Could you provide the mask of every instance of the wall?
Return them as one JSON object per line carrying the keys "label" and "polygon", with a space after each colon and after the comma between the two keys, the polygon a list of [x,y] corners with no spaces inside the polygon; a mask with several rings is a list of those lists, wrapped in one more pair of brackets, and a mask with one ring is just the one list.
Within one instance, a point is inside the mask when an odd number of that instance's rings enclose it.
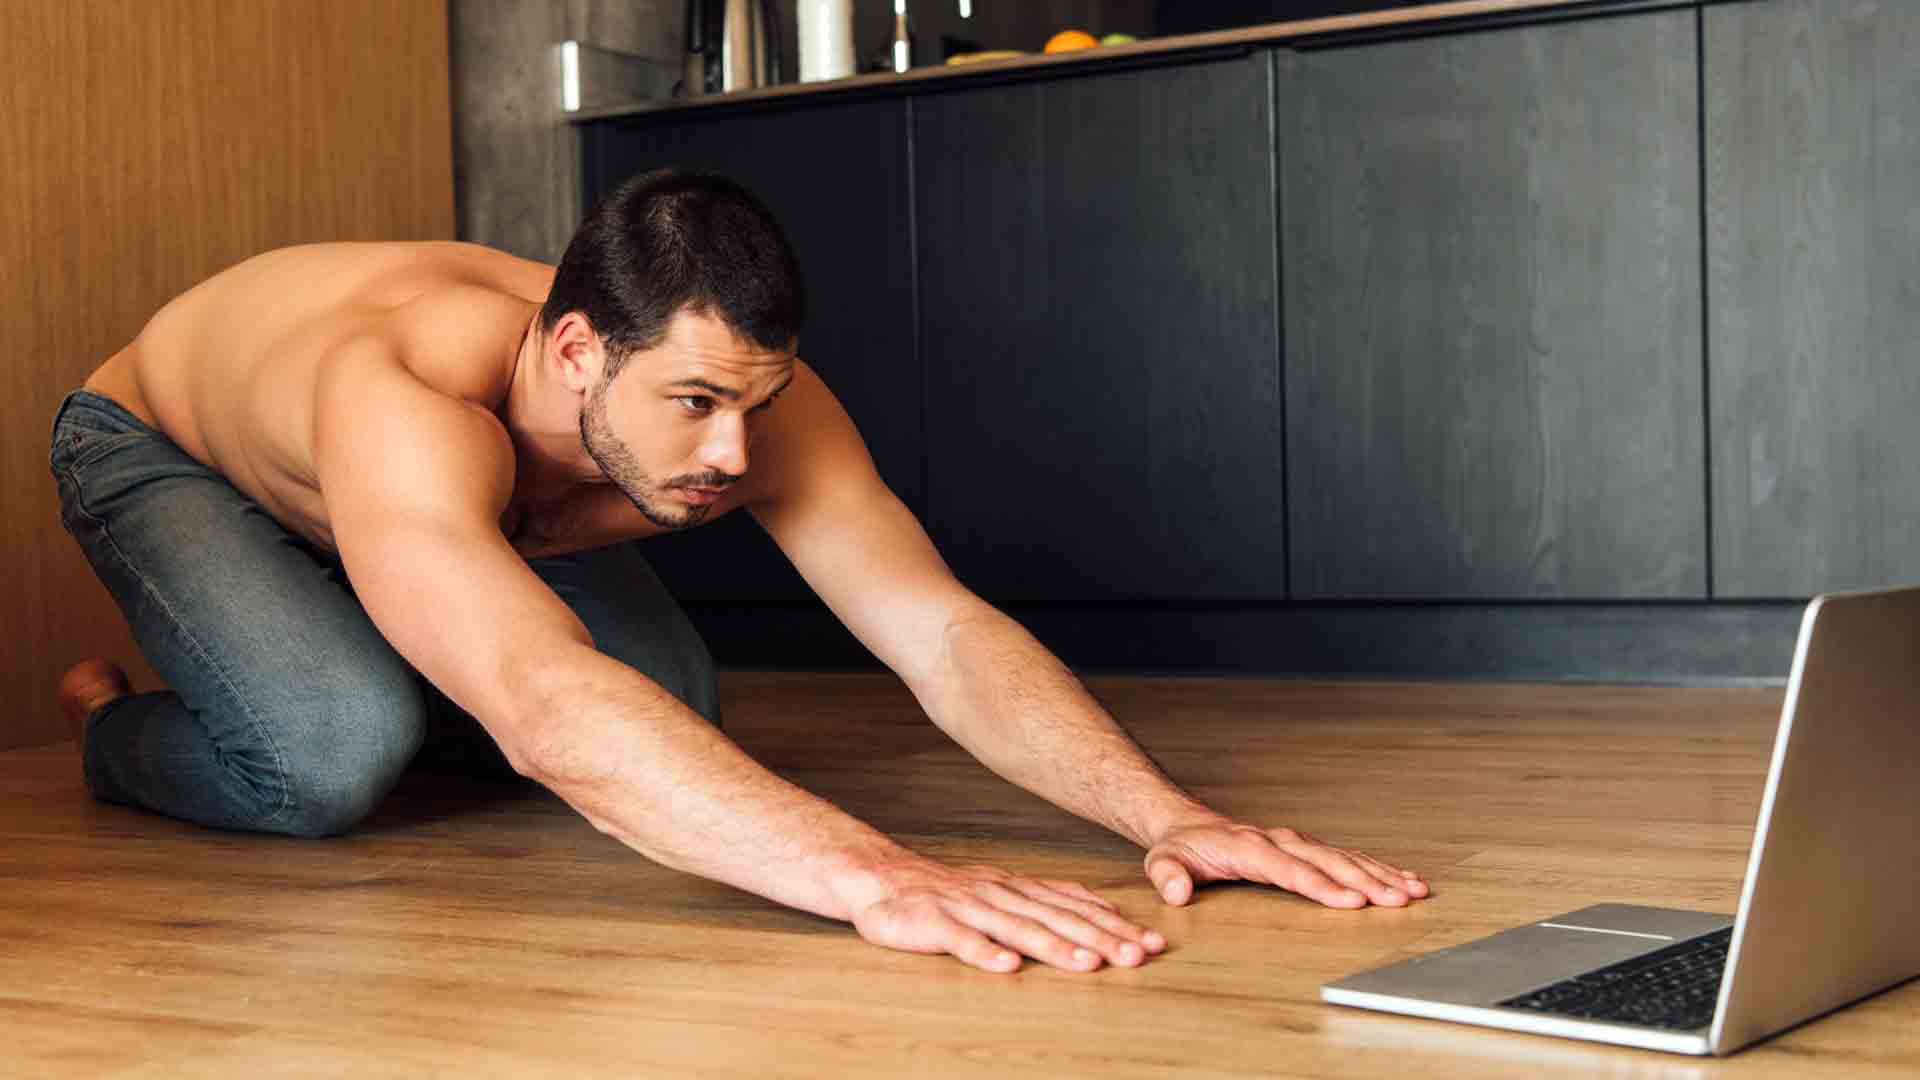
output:
{"label": "wall", "polygon": [[543,262],[556,263],[580,218],[577,137],[560,107],[557,44],[571,39],[676,64],[683,48],[681,0],[451,0],[449,8],[455,180],[458,236]]}
{"label": "wall", "polygon": [[225,266],[269,248],[322,239],[446,239],[453,235],[446,12],[438,0],[248,0],[95,0],[76,4],[0,3],[7,31],[0,35],[0,162],[0,394],[8,421],[0,426],[0,499],[0,607],[8,622],[0,641],[0,678],[14,704],[0,715],[0,749],[70,738],[52,697],[57,675],[78,658],[103,653],[128,664],[144,689],[153,685],[112,605],[57,522],[56,495],[46,467],[48,429],[59,398],[131,338],[163,302]]}

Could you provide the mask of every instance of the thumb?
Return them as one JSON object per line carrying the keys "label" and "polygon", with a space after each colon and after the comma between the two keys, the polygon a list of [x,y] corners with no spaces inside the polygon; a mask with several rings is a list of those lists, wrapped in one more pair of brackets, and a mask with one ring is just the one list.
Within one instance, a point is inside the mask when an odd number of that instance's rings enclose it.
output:
{"label": "thumb", "polygon": [[1193,892],[1193,880],[1186,867],[1175,856],[1163,854],[1148,856],[1146,872],[1156,891],[1166,903],[1176,906],[1184,905],[1191,897]]}

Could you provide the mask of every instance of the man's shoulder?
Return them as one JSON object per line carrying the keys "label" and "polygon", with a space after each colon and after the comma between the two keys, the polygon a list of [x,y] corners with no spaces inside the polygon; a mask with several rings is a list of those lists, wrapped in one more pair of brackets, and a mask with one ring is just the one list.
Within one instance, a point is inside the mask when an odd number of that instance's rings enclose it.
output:
{"label": "man's shoulder", "polygon": [[390,490],[412,487],[424,494],[454,486],[491,502],[499,490],[511,491],[515,457],[510,437],[493,413],[420,377],[391,338],[375,332],[339,344],[316,382],[313,430],[315,469],[324,490],[374,488]]}
{"label": "man's shoulder", "polygon": [[766,425],[756,443],[758,465],[750,475],[749,501],[758,503],[788,500],[837,488],[843,478],[863,479],[873,472],[871,457],[853,422],[824,379],[807,362],[796,360],[793,380],[775,407],[769,410]]}
{"label": "man's shoulder", "polygon": [[339,341],[327,356],[315,384],[317,420],[329,414],[352,413],[374,419],[391,428],[441,428],[455,418],[485,421],[479,425],[460,424],[483,432],[503,431],[491,411],[451,388],[421,375],[418,352],[410,352],[403,341],[390,334],[374,330]]}
{"label": "man's shoulder", "polygon": [[410,298],[372,318],[353,339],[342,341],[336,352],[374,351],[397,364],[422,385],[445,396],[491,410],[503,400],[512,379],[514,362],[524,333],[537,315],[539,304],[489,282],[451,278],[432,282]]}

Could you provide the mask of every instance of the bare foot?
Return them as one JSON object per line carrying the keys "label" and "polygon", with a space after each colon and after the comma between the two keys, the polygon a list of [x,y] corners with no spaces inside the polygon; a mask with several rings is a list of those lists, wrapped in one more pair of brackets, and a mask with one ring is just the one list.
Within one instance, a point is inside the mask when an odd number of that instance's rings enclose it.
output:
{"label": "bare foot", "polygon": [[99,709],[131,691],[131,685],[123,669],[104,658],[90,658],[73,666],[60,679],[57,692],[60,705],[76,732],[76,736],[84,753],[86,719]]}

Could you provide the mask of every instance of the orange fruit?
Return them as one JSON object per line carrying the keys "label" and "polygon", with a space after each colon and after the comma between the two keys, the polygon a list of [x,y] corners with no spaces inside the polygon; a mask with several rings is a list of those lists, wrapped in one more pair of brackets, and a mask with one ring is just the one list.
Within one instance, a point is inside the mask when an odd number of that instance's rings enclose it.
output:
{"label": "orange fruit", "polygon": [[1057,33],[1047,41],[1043,52],[1050,53],[1065,52],[1096,47],[1100,42],[1090,34],[1082,30],[1070,29]]}

